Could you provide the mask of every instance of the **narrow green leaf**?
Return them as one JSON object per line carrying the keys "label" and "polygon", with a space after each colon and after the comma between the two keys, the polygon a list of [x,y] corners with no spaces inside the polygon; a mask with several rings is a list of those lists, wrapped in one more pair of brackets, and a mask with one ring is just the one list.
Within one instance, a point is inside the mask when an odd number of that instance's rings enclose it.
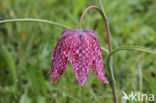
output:
{"label": "narrow green leaf", "polygon": [[103,12],[106,19],[107,19],[107,17],[105,11],[103,7],[102,1],[100,0],[99,0],[100,6]]}
{"label": "narrow green leaf", "polygon": [[101,49],[108,54],[109,54],[109,51],[105,48],[102,46],[101,45]]}
{"label": "narrow green leaf", "polygon": [[135,46],[131,46],[129,47],[121,47],[114,50],[112,52],[109,56],[107,60],[107,63],[110,75],[110,78],[113,83],[113,85],[116,85],[116,82],[114,77],[114,73],[112,68],[110,64],[111,58],[112,55],[122,50],[135,50],[149,53],[156,55],[156,51],[148,49],[143,47]]}
{"label": "narrow green leaf", "polygon": [[21,18],[18,19],[10,19],[4,20],[0,20],[0,25],[2,23],[15,22],[37,22],[50,24],[60,26],[66,28],[71,28],[63,24],[61,24],[57,22],[47,20],[41,19],[25,18],[21,19]]}
{"label": "narrow green leaf", "polygon": [[16,77],[17,79],[16,74],[16,68],[14,60],[12,56],[5,46],[3,45],[1,45],[0,48],[0,52],[2,56],[3,59],[4,57],[5,62],[10,70],[11,70],[12,75],[13,79],[12,77],[14,85],[16,84]]}

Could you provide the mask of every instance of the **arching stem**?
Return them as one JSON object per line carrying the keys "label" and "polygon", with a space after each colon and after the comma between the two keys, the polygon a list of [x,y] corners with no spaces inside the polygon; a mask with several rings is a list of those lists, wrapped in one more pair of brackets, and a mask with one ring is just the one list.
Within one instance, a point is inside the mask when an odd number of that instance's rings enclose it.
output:
{"label": "arching stem", "polygon": [[85,9],[80,19],[79,27],[77,28],[81,29],[81,25],[84,17],[89,10],[92,9],[96,9],[98,12],[99,10],[99,12],[101,15],[104,21],[106,29],[107,37],[108,41],[109,51],[111,54],[112,50],[111,41],[110,32],[109,28],[108,21],[104,15],[101,9],[95,6],[89,6],[89,7]]}
{"label": "arching stem", "polygon": [[[101,9],[95,6],[89,6],[89,7],[85,9],[80,19],[80,22],[78,28],[81,29],[81,25],[84,17],[89,10],[92,9],[96,9],[101,15],[104,21],[106,29],[107,36],[107,40],[109,49],[109,54],[113,53],[112,52],[111,37],[109,27],[108,21],[103,12]],[[117,95],[116,86],[115,79],[114,81],[112,77],[111,81],[111,85],[112,87],[113,97],[114,103],[118,103],[117,99]],[[113,60],[111,57],[111,65],[110,63],[112,69],[113,67]],[[110,71],[112,71],[110,75],[113,75],[114,77],[113,69]]]}

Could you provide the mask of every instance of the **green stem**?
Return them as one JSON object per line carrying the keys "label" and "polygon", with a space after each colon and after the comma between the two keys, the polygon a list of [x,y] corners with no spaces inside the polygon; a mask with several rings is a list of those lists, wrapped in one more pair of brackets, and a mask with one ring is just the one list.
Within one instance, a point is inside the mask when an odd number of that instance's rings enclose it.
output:
{"label": "green stem", "polygon": [[103,1],[99,0],[100,6],[106,19],[108,20],[104,9],[102,3],[102,2]]}
{"label": "green stem", "polygon": [[27,18],[22,18],[24,19],[21,18],[19,19],[10,19],[4,20],[0,20],[0,25],[2,23],[15,22],[38,22],[50,24],[60,26],[65,28],[69,28],[67,29],[71,28],[63,24],[58,23],[53,21],[41,19]]}
{"label": "green stem", "polygon": [[135,50],[149,53],[154,54],[156,55],[156,51],[148,49],[143,47],[136,46],[132,46],[130,47],[124,47],[118,48],[112,51],[112,52],[109,56],[107,60],[107,63],[109,71],[111,81],[114,88],[116,88],[116,83],[114,75],[113,69],[111,65],[111,56],[116,53],[122,50]]}

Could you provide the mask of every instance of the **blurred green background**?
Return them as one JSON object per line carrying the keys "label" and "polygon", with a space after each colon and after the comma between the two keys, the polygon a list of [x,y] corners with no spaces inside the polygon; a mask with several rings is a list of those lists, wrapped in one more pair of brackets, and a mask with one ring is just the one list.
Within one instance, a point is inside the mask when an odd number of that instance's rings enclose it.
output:
{"label": "blurred green background", "polygon": [[[51,64],[52,55],[55,46],[65,28],[57,26],[40,23],[22,22],[0,24],[0,96],[0,103],[112,103],[112,94],[110,85],[103,84],[96,78],[92,71],[90,71],[86,84],[82,89],[75,79],[71,65],[69,63],[68,67],[61,77],[53,84],[49,84],[50,76],[46,76]],[[123,46],[135,46],[133,45],[141,46],[156,50],[156,0],[101,0],[105,9],[110,26],[113,49]],[[95,5],[100,7],[98,0],[0,0],[0,20],[18,18],[37,18],[50,20],[64,24],[74,29],[78,28],[79,20],[84,9],[91,5]],[[156,97],[156,55],[133,51],[122,51],[115,55],[114,56],[114,61],[115,77],[117,81],[117,92],[119,101],[121,101],[123,90],[130,94],[131,91],[138,92],[142,92],[148,94],[154,94]],[[93,29],[97,35],[100,45],[107,48],[106,35],[104,24],[101,16],[94,10],[90,10],[85,17],[82,28],[85,29]],[[108,71],[106,61],[108,55],[103,52],[104,66],[106,77],[108,77]],[[133,103],[128,101],[126,103]],[[139,103],[141,102],[132,102],[134,103]]]}

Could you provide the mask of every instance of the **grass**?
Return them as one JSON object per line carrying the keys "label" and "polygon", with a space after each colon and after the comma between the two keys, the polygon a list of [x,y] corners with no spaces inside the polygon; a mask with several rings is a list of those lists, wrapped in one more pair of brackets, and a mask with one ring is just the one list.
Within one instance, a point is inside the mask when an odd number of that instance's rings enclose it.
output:
{"label": "grass", "polygon": [[[40,23],[22,22],[0,24],[0,96],[0,103],[72,103],[112,103],[112,97],[110,85],[106,85],[97,80],[92,71],[90,71],[89,76],[85,85],[82,89],[75,79],[71,65],[69,64],[67,69],[59,79],[54,84],[50,84],[47,73],[51,65],[51,59],[54,48],[62,33],[64,28],[57,26]],[[155,6],[156,2],[153,0],[134,0],[136,1],[128,0],[103,0],[102,2],[106,12],[109,21],[112,38],[113,49],[123,46],[141,46],[156,50],[156,41],[156,30]],[[0,0],[0,20],[22,18],[29,18],[46,19],[64,24],[74,29],[78,27],[80,16],[85,8],[91,5],[96,5],[100,7],[100,3],[95,0],[60,0],[62,1],[54,0],[45,0],[47,1],[39,0],[35,1],[29,0]],[[114,62],[115,76],[117,84],[117,92],[119,101],[121,101],[122,93],[124,91],[129,92],[134,91],[136,92],[140,91],[147,94],[154,94],[156,97],[156,56],[149,54],[136,51],[122,51],[114,55]],[[100,43],[103,47],[107,48],[105,28],[104,23],[100,15],[96,11],[92,10],[85,17],[82,28],[85,29],[94,29]],[[104,70],[106,73],[106,77],[108,77],[107,59],[108,55],[103,52],[104,66]],[[138,103],[137,101],[132,103]],[[126,102],[130,103],[130,101]]]}

